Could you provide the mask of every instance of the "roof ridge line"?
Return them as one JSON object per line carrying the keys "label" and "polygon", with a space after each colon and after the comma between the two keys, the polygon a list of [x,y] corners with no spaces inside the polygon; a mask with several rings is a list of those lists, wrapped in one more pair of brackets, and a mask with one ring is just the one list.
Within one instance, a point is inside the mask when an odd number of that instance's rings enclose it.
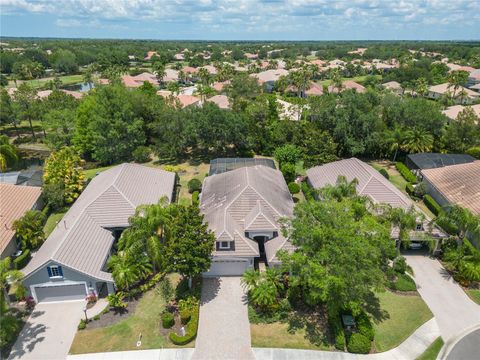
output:
{"label": "roof ridge line", "polygon": [[[245,240],[245,237],[240,234],[236,228],[235,231],[240,237],[243,241],[245,243],[250,247],[250,249],[254,251],[255,252],[257,252],[252,246],[248,240],[249,240],[251,239]],[[234,239],[235,241],[235,238]],[[259,251],[258,252],[259,254]]]}

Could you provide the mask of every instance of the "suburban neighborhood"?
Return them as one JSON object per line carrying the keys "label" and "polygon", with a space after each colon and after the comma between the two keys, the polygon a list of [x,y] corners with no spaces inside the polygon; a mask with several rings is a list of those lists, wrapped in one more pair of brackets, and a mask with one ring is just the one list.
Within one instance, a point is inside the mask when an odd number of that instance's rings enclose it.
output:
{"label": "suburban neighborhood", "polygon": [[[480,46],[476,17],[480,4],[460,1],[444,4],[406,0],[392,7],[373,1],[251,2],[126,2],[40,1],[0,2],[0,280],[0,359],[52,360],[171,359],[473,360],[479,358],[480,327]],[[454,13],[466,19],[461,26],[446,20]],[[429,13],[432,21],[419,20]]]}

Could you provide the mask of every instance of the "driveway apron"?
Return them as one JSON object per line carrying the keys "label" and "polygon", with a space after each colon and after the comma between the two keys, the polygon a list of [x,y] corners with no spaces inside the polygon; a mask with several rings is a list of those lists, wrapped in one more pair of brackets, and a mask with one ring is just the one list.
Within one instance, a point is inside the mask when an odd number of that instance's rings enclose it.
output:
{"label": "driveway apron", "polygon": [[217,278],[203,278],[202,294],[200,312],[199,326],[195,350],[192,359],[238,359],[243,360],[255,358],[251,348],[250,326],[248,318],[248,308],[246,295],[240,281],[240,277],[221,277]]}

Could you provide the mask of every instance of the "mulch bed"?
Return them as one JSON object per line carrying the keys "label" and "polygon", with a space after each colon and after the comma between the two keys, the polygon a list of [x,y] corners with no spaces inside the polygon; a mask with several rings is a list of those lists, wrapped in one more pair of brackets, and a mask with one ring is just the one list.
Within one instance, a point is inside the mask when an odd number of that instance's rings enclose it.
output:
{"label": "mulch bed", "polygon": [[124,320],[134,314],[139,301],[139,299],[133,299],[127,302],[128,305],[124,312],[115,312],[114,310],[110,310],[109,312],[104,314],[100,314],[100,319],[98,320],[90,319],[86,329],[92,329],[110,326],[120,321]]}

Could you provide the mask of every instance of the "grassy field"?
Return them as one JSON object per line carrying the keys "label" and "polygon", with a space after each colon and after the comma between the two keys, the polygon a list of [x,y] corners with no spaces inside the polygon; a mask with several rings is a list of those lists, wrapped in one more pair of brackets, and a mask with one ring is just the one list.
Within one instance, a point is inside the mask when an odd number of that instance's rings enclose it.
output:
{"label": "grassy field", "polygon": [[62,219],[66,212],[66,209],[65,211],[61,211],[56,213],[52,213],[48,218],[44,226],[44,229],[45,237],[48,237],[55,228],[56,224]]}
{"label": "grassy field", "polygon": [[374,323],[375,335],[374,344],[377,352],[384,352],[397,346],[405,340],[420,326],[433,317],[431,312],[420,296],[416,295],[398,295],[388,291],[378,294],[382,311],[386,311],[386,318],[379,322]]}
{"label": "grassy field", "polygon": [[[374,346],[377,352],[384,352],[397,346],[407,338],[419,327],[433,316],[427,306],[419,295],[398,295],[388,291],[378,294],[379,302],[383,317],[381,321],[374,322],[375,334]],[[321,350],[332,350],[333,348],[327,343],[316,341],[315,344],[310,341],[313,333],[317,339],[322,337],[322,329],[314,327],[309,328],[302,328],[295,331],[289,331],[289,324],[277,322],[270,324],[251,324],[252,347],[267,347],[290,348]]]}
{"label": "grassy field", "polygon": [[[36,88],[41,88],[46,86],[48,82],[52,80],[54,78],[52,77],[47,77],[45,78],[36,79],[28,80],[24,81],[20,80],[17,81],[17,85],[20,85],[22,83],[26,83],[30,85],[31,87]],[[71,75],[61,76],[59,77],[62,82],[62,85],[70,85],[78,83],[83,82],[83,75],[79,74],[81,75]],[[9,87],[15,87],[15,83],[12,81],[9,82]]]}
{"label": "grassy field", "polygon": [[[362,76],[359,76],[351,78],[342,78],[344,82],[346,80],[351,80],[353,81],[361,84],[362,83],[366,80],[368,76],[366,75]],[[325,80],[317,81],[317,85],[318,84],[321,86],[325,85],[329,86],[331,84],[331,80],[329,79],[327,80]],[[382,76],[380,75],[372,75],[380,81],[382,78]]]}
{"label": "grassy field", "polygon": [[417,358],[416,360],[435,360],[444,344],[444,342],[441,337],[438,337],[425,351],[422,355]]}
{"label": "grassy field", "polygon": [[100,167],[98,168],[88,169],[84,171],[85,175],[85,177],[87,180],[91,179],[96,176],[96,174],[109,169],[113,167],[115,165],[111,165],[111,166]]}
{"label": "grassy field", "polygon": [[478,289],[467,289],[466,291],[468,296],[475,302],[480,305],[480,290]]}
{"label": "grassy field", "polygon": [[[155,349],[169,347],[177,347],[161,334],[160,330],[162,325],[160,315],[165,308],[165,302],[162,296],[154,288],[144,294],[137,306],[133,315],[110,326],[88,330],[78,331],[70,349],[70,354],[78,354],[100,352]],[[142,335],[142,344],[139,348],[136,345],[140,332]],[[179,275],[171,275],[174,281],[178,283]],[[188,347],[194,346],[194,343],[189,343]]]}

